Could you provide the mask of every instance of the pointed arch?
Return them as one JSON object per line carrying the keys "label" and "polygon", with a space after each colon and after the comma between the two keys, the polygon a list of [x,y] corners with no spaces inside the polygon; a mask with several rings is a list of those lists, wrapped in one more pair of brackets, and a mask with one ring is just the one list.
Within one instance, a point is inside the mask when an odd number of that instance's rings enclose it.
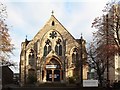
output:
{"label": "pointed arch", "polygon": [[45,61],[44,66],[45,68],[45,64],[46,65],[53,59],[57,61],[57,63],[58,61],[60,65],[62,68],[62,63],[59,57],[52,55],[54,56],[47,57]]}
{"label": "pointed arch", "polygon": [[[61,33],[54,29],[51,30],[47,31],[43,36],[41,40],[41,42],[40,47],[43,48],[42,52],[41,52],[43,56],[44,57],[45,57],[49,54],[51,50],[54,50],[55,51],[57,55],[62,56],[63,54],[63,48],[65,48],[64,45],[64,40],[61,34],[59,34]],[[61,44],[56,43],[58,40],[60,43]],[[57,44],[54,44],[55,43]]]}
{"label": "pointed arch", "polygon": [[29,65],[33,66],[35,62],[34,58],[35,60],[34,50],[32,49],[30,49],[29,56],[28,55],[29,61]]}
{"label": "pointed arch", "polygon": [[51,50],[52,46],[51,48],[51,42],[48,38],[45,43],[44,50],[44,56],[47,56]]}
{"label": "pointed arch", "polygon": [[62,56],[62,50],[61,39],[59,39],[56,41],[55,52],[60,56]]}
{"label": "pointed arch", "polygon": [[72,53],[72,63],[76,63],[79,59],[78,50],[75,46],[75,48],[73,48]]}

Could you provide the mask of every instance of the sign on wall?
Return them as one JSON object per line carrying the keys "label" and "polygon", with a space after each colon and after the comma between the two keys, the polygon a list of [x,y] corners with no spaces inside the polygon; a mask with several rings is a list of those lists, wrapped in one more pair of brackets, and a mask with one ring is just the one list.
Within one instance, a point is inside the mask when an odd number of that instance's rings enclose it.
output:
{"label": "sign on wall", "polygon": [[83,80],[83,87],[98,87],[98,80]]}
{"label": "sign on wall", "polygon": [[57,68],[57,65],[46,65],[47,70],[49,68]]}

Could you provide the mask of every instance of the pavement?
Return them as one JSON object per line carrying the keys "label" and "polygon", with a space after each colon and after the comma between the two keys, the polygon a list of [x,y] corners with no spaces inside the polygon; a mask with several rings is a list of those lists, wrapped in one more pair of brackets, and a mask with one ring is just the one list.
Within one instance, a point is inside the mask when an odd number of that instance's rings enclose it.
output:
{"label": "pavement", "polygon": [[79,90],[79,88],[75,87],[13,87],[15,88],[11,87],[7,87],[1,90]]}
{"label": "pavement", "polygon": [[6,87],[1,90],[118,90],[116,89],[105,88],[91,87],[87,87],[83,88],[76,86],[70,86],[56,87],[52,87],[54,86],[48,87],[47,86],[41,87],[34,86],[28,87],[30,86],[23,87],[19,87],[21,86],[13,84],[9,84],[5,86]]}

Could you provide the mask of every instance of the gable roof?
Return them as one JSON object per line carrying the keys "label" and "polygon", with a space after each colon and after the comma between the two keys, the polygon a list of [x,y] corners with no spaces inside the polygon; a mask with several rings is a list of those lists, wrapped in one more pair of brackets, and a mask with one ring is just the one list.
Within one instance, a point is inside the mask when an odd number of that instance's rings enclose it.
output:
{"label": "gable roof", "polygon": [[[70,38],[74,41],[76,42],[76,40],[67,30],[56,18],[54,15],[51,15],[50,19],[49,19],[43,27],[43,28],[39,30],[39,32],[35,35],[33,39],[28,45],[28,47],[30,43],[31,45],[32,41],[35,42],[39,39],[40,41],[46,32],[47,33],[49,30],[55,30],[53,29],[57,30],[60,34],[63,34],[61,35],[65,38],[63,39],[70,39]],[[53,27],[52,25],[52,21],[54,21],[55,25]],[[78,42],[77,41],[77,43],[78,43]]]}

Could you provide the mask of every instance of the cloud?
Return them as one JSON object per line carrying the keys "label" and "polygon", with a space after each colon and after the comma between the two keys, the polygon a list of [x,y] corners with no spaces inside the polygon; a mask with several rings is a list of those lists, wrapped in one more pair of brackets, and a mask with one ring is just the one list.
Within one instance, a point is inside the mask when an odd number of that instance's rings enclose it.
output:
{"label": "cloud", "polygon": [[[93,21],[95,17],[103,15],[102,14],[102,10],[104,7],[106,3],[104,2],[99,3],[97,2],[89,2],[91,3],[87,2],[87,3],[84,2],[80,3],[82,2],[77,3],[79,2],[76,2],[68,4],[73,6],[68,6],[69,9],[71,10],[68,10],[72,12],[68,12],[66,11],[64,12],[65,14],[63,17],[64,17],[62,20],[65,22],[63,25],[67,28],[69,32],[71,32],[72,35],[76,38],[80,38],[80,35],[82,32],[86,40],[89,41],[92,39],[92,35],[93,29],[91,27]],[[66,7],[67,9],[67,4],[66,3]],[[67,21],[66,21],[65,21],[66,19],[67,19]],[[66,13],[67,12],[67,15]],[[63,19],[64,19],[65,19],[65,20],[64,20]]]}
{"label": "cloud", "polygon": [[2,0],[2,2],[105,2],[107,0],[98,0],[100,1],[96,0],[55,0],[57,1],[53,0],[23,0],[17,1],[19,0]]}
{"label": "cloud", "polygon": [[20,26],[18,25],[22,25],[26,22],[23,20],[23,18],[17,10],[15,11],[12,10],[14,9],[10,9],[8,8],[7,10],[9,14],[8,20],[9,19],[13,24],[14,22],[14,25]]}

